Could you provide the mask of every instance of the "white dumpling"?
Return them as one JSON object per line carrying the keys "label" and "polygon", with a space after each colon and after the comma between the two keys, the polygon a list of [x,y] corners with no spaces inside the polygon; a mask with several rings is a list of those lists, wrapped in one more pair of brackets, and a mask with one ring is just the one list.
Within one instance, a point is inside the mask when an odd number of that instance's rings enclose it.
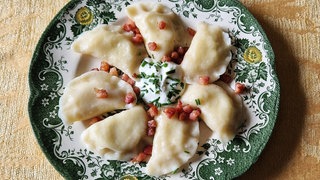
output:
{"label": "white dumpling", "polygon": [[[134,106],[132,109],[126,110],[93,124],[82,133],[81,138],[84,144],[91,150],[105,156],[108,159],[116,159],[120,160],[127,159],[127,160],[133,157],[132,153],[136,153],[137,148],[139,148],[138,145],[141,140],[146,134],[147,119],[147,115],[143,107],[139,106]],[[130,154],[129,158],[126,154]]]}
{"label": "white dumpling", "polygon": [[132,35],[124,34],[120,26],[100,25],[95,28],[89,31],[83,33],[74,41],[72,45],[72,49],[76,52],[93,56],[103,60],[107,62],[111,65],[116,67],[131,77],[134,73],[138,74],[138,69],[140,64],[146,55],[147,54],[144,48],[143,49],[135,44],[131,41]]}
{"label": "white dumpling", "polygon": [[161,175],[169,173],[174,171],[180,167],[188,161],[196,152],[198,146],[199,138],[199,121],[189,122],[181,121],[175,116],[170,119],[162,112],[156,119],[157,125],[156,132],[154,138],[153,144],[152,155],[146,167],[146,173],[150,175]]}
{"label": "white dumpling", "polygon": [[201,76],[208,76],[211,80],[208,82],[213,82],[219,79],[220,75],[222,75],[226,70],[227,65],[230,63],[232,55],[231,54],[231,40],[228,34],[222,30],[219,26],[215,26],[202,22],[198,24],[197,31],[194,37],[188,50],[185,55],[183,60],[181,66],[185,74],[185,79],[187,83],[197,83]]}
{"label": "white dumpling", "polygon": [[[68,83],[64,91],[64,93],[61,97],[59,103],[59,117],[67,124],[71,124],[76,121],[80,121],[89,119],[100,115],[104,113],[119,109],[125,109],[129,108],[134,105],[135,105],[136,101],[130,104],[125,104],[125,98],[128,93],[135,95],[133,88],[129,84],[117,77],[102,71],[92,71],[85,73],[80,76],[75,78]],[[95,89],[102,89],[106,90],[108,94],[108,98],[100,98],[96,97],[96,93]]]}
{"label": "white dumpling", "polygon": [[[234,138],[237,132],[239,127],[243,123],[242,116],[242,106],[241,97],[232,92],[232,90],[226,85],[221,84],[224,88],[221,87],[215,84],[203,85],[196,84],[188,85],[186,90],[181,99],[182,102],[188,104],[199,107],[201,111],[200,117],[205,123],[213,132],[213,137],[219,140],[224,143],[226,143]],[[200,105],[196,105],[200,103]]]}
{"label": "white dumpling", "polygon": [[[139,3],[128,6],[126,10],[129,18],[133,20],[140,31],[144,39],[145,45],[150,56],[156,60],[160,61],[164,55],[167,55],[173,51],[175,47],[180,46],[184,47],[188,47],[190,44],[192,36],[190,36],[186,28],[183,23],[175,13],[169,8],[161,4],[155,3],[145,3]],[[148,42],[154,42],[157,44],[157,48],[154,52],[148,48]],[[160,29],[158,24],[162,21],[165,22],[166,25],[164,29]]]}

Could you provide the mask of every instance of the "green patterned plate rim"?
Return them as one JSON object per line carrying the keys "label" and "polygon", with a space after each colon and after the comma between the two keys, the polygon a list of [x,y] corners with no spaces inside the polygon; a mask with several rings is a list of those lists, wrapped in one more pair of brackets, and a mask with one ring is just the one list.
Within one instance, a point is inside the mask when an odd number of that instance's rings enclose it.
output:
{"label": "green patterned plate rim", "polygon": [[153,0],[168,6],[184,20],[192,28],[196,22],[202,21],[221,26],[229,31],[236,39],[236,51],[227,71],[236,75],[233,83],[238,82],[244,83],[250,90],[242,96],[248,115],[246,123],[241,129],[235,139],[224,146],[216,139],[208,138],[200,142],[196,155],[178,171],[161,177],[150,177],[144,173],[145,164],[135,164],[128,162],[107,160],[88,150],[82,145],[79,139],[83,127],[77,125],[65,126],[59,118],[57,114],[59,108],[58,102],[65,86],[70,80],[96,64],[85,63],[82,56],[71,51],[70,45],[77,36],[83,32],[91,29],[99,24],[110,24],[122,21],[125,17],[124,8],[130,4],[138,2],[140,0],[73,0],[68,3],[55,17],[48,26],[39,41],[34,53],[29,70],[29,84],[30,88],[29,111],[30,121],[37,140],[47,158],[60,174],[67,179],[195,179],[231,179],[244,173],[258,158],[265,146],[272,132],[278,114],[280,93],[280,86],[275,70],[275,57],[271,46],[262,28],[250,12],[237,0]]}

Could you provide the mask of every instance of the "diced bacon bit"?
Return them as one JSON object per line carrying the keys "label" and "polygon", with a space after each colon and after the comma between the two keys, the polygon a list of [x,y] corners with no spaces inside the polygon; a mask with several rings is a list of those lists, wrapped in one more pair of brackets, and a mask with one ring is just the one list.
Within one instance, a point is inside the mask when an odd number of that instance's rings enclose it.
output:
{"label": "diced bacon bit", "polygon": [[187,30],[190,36],[194,36],[196,33],[197,32],[193,29],[189,27],[188,26]]}
{"label": "diced bacon bit", "polygon": [[152,145],[148,145],[144,148],[143,153],[147,155],[152,155],[152,150],[153,146]]}
{"label": "diced bacon bit", "polygon": [[147,156],[148,155],[143,152],[140,153],[131,160],[132,162],[137,163],[143,162],[147,157]]}
{"label": "diced bacon bit", "polygon": [[240,83],[236,83],[235,86],[235,92],[236,94],[240,94],[244,92],[246,90],[246,86],[244,84]]}
{"label": "diced bacon bit", "polygon": [[149,128],[156,128],[157,126],[157,122],[154,120],[149,120],[147,125],[148,125]]}
{"label": "diced bacon bit", "polygon": [[171,62],[172,60],[170,56],[165,55],[165,56],[162,57],[161,61],[164,62]]}
{"label": "diced bacon bit", "polygon": [[179,46],[177,49],[178,54],[182,56],[185,55],[186,52],[188,48],[186,48]]}
{"label": "diced bacon bit", "polygon": [[179,57],[179,58],[173,61],[177,64],[181,64],[183,60],[184,59]]}
{"label": "diced bacon bit", "polygon": [[197,120],[201,113],[201,110],[198,108],[197,107],[195,108],[188,104],[184,105],[180,102],[182,101],[178,101],[176,107],[169,107],[164,110],[164,112],[167,116],[167,117],[171,119],[173,116],[177,114],[178,119],[182,121],[189,121],[187,120],[193,121]]}
{"label": "diced bacon bit", "polygon": [[143,38],[141,34],[135,34],[132,38],[132,42],[138,44],[140,44],[144,42]]}
{"label": "diced bacon bit", "polygon": [[147,136],[154,136],[155,134],[156,128],[149,127],[147,132]]}
{"label": "diced bacon bit", "polygon": [[133,32],[132,42],[138,44],[142,44],[143,42],[144,41],[139,29],[137,27],[134,22],[130,18],[127,23],[125,23],[122,27],[124,31],[129,32]]}
{"label": "diced bacon bit", "polygon": [[100,66],[100,70],[103,71],[109,72],[110,68],[110,65],[105,61],[101,61]]}
{"label": "diced bacon bit", "polygon": [[137,78],[139,76],[135,73],[133,73],[132,76],[133,78]]}
{"label": "diced bacon bit", "polygon": [[142,152],[141,152],[131,160],[131,161],[135,163],[139,163],[144,161],[148,158],[147,157],[152,155],[152,150],[153,146],[151,145],[147,145],[143,150]]}
{"label": "diced bacon bit", "polygon": [[188,105],[190,104],[186,105],[183,107],[183,111],[189,114],[195,109],[190,105]]}
{"label": "diced bacon bit", "polygon": [[121,77],[122,80],[127,82],[130,77],[126,74],[123,74]]}
{"label": "diced bacon bit", "polygon": [[99,98],[107,98],[108,96],[108,94],[106,90],[104,89],[102,89],[94,88],[95,94],[96,92],[96,97]]}
{"label": "diced bacon bit", "polygon": [[195,121],[198,120],[198,119],[201,114],[201,110],[200,109],[196,109],[194,110],[190,113],[189,118],[191,121]]}
{"label": "diced bacon bit", "polygon": [[130,84],[132,86],[136,85],[135,84],[135,81],[128,76],[127,74],[123,74],[121,78],[123,80]]}
{"label": "diced bacon bit", "polygon": [[210,80],[210,77],[208,76],[200,76],[199,79],[199,84],[204,85],[208,85]]}
{"label": "diced bacon bit", "polygon": [[133,22],[130,18],[122,27],[124,31],[128,32],[133,31],[137,28],[134,22],[134,20]]}
{"label": "diced bacon bit", "polygon": [[223,82],[228,84],[232,82],[232,77],[230,75],[226,74],[222,74],[220,77],[220,80],[223,81]]}
{"label": "diced bacon bit", "polygon": [[156,106],[155,105],[151,105],[147,112],[149,115],[149,116],[153,118],[154,117],[158,115],[158,110]]}
{"label": "diced bacon bit", "polygon": [[180,47],[175,48],[172,52],[167,55],[163,56],[161,61],[164,62],[173,62],[177,64],[181,64],[181,63],[183,60],[185,54],[188,49],[188,47],[184,47],[178,46]]}
{"label": "diced bacon bit", "polygon": [[175,114],[176,112],[176,108],[172,107],[168,107],[164,109],[164,113],[168,116],[167,117],[171,119]]}
{"label": "diced bacon bit", "polygon": [[117,77],[119,76],[118,70],[114,67],[111,68],[109,73],[114,76],[118,76]]}
{"label": "diced bacon bit", "polygon": [[179,52],[173,51],[171,54],[171,58],[175,60],[176,60],[180,57],[178,53]]}
{"label": "diced bacon bit", "polygon": [[160,21],[158,24],[159,29],[161,30],[165,29],[167,24],[166,23],[165,21]]}
{"label": "diced bacon bit", "polygon": [[88,122],[89,126],[90,126],[95,123],[101,121],[102,119],[98,117],[93,117],[95,118],[90,119],[89,124]]}
{"label": "diced bacon bit", "polygon": [[124,31],[129,32],[133,30],[133,28],[131,24],[129,24],[127,23],[123,25],[122,28]]}
{"label": "diced bacon bit", "polygon": [[157,44],[154,42],[149,42],[148,45],[149,50],[154,51],[157,49]]}
{"label": "diced bacon bit", "polygon": [[188,119],[188,113],[185,112],[181,112],[179,115],[179,120],[184,121]]}
{"label": "diced bacon bit", "polygon": [[178,102],[176,106],[176,111],[179,113],[183,111],[183,105],[181,101],[179,99]]}
{"label": "diced bacon bit", "polygon": [[147,129],[147,135],[150,136],[154,136],[155,132],[156,132],[157,122],[154,120],[149,120],[147,124],[148,128]]}
{"label": "diced bacon bit", "polygon": [[136,98],[135,99],[135,94],[134,94],[130,92],[130,93],[127,94],[125,98],[125,102],[126,104],[130,104],[134,102]]}
{"label": "diced bacon bit", "polygon": [[133,86],[133,91],[135,92],[136,96],[139,96],[140,94],[140,88],[136,86]]}
{"label": "diced bacon bit", "polygon": [[141,36],[141,33],[139,29],[137,28],[136,28],[133,30],[134,34],[140,34]]}
{"label": "diced bacon bit", "polygon": [[127,83],[131,85],[132,86],[136,85],[135,84],[135,81],[129,77],[129,80],[128,78]]}

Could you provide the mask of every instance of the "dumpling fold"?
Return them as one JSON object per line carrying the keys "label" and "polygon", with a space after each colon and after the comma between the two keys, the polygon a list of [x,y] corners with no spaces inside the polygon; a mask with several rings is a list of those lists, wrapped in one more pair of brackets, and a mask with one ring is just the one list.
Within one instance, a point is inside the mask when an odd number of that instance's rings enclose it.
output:
{"label": "dumpling fold", "polygon": [[132,109],[126,110],[93,124],[82,133],[81,138],[84,144],[91,150],[97,152],[102,155],[109,159],[118,159],[127,160],[133,157],[137,153],[139,148],[142,148],[138,145],[142,139],[146,134],[147,119],[147,115],[145,111],[142,106],[134,106]]}
{"label": "dumpling fold", "polygon": [[[132,87],[126,82],[115,76],[113,76],[108,73],[101,71],[91,71],[86,73],[85,73],[80,76],[75,78],[68,83],[59,101],[59,117],[67,124],[71,124],[77,121],[81,121],[89,119],[100,115],[104,113],[109,112],[120,109],[126,109],[131,107],[136,104],[136,100],[130,104],[125,104],[125,98],[128,93],[135,95]],[[96,89],[100,89],[105,90],[108,94],[108,98],[98,98],[97,95]]]}
{"label": "dumpling fold", "polygon": [[188,161],[196,152],[198,146],[200,130],[199,129],[199,121],[189,122],[182,121],[178,119],[177,115],[169,119],[165,113],[161,112],[161,113],[156,119],[158,125],[156,131],[154,138],[153,144],[152,155],[146,167],[146,173],[150,175],[161,175],[169,173],[174,171],[180,167]]}
{"label": "dumpling fold", "polygon": [[219,140],[224,143],[226,143],[234,138],[237,133],[238,129],[243,122],[242,117],[242,104],[241,97],[235,94],[226,84],[219,82],[219,86],[215,84],[203,85],[196,84],[188,85],[186,90],[181,99],[182,102],[195,106],[199,107],[201,111],[200,117],[205,123],[213,132],[213,137]]}

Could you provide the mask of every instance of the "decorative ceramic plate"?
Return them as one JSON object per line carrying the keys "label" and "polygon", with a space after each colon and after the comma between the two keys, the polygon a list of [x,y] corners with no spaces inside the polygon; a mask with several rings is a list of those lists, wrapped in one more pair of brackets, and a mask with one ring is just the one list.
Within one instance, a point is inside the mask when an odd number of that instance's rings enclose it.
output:
{"label": "decorative ceramic plate", "polygon": [[91,29],[100,24],[110,24],[119,22],[125,18],[125,7],[138,1],[136,0],[75,0],[67,4],[52,21],[40,39],[31,63],[29,78],[31,93],[29,104],[29,113],[32,126],[38,141],[44,153],[55,168],[67,179],[136,179],[178,179],[230,179],[238,176],[245,172],[257,159],[267,142],[274,126],[278,110],[279,100],[279,83],[275,73],[274,64],[274,55],[270,44],[260,25],[244,6],[236,0],[153,0],[164,4],[172,9],[189,26],[194,27],[195,22],[204,21],[226,28],[235,37],[237,50],[233,55],[233,59],[228,68],[227,72],[236,75],[233,84],[237,82],[244,83],[250,90],[242,95],[247,114],[246,123],[233,141],[229,142],[225,148],[218,140],[211,138],[202,138],[195,156],[180,171],[159,177],[150,177],[145,174],[145,164],[136,164],[129,162],[107,160],[86,149],[80,141],[80,135],[84,128],[80,125],[65,126],[58,116],[58,102],[66,84],[72,79],[98,65],[98,61],[94,59],[88,61],[88,57],[81,56],[73,52],[70,46],[77,36],[83,32]]}

